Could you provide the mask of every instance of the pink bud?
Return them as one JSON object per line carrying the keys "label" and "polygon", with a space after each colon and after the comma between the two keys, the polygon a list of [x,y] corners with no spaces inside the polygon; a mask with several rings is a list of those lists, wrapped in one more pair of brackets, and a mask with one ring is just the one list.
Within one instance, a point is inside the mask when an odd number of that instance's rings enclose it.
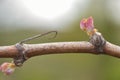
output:
{"label": "pink bud", "polygon": [[94,29],[93,19],[94,18],[90,17],[86,19],[85,18],[80,21],[80,28],[83,30],[88,32],[88,33],[93,31]]}
{"label": "pink bud", "polygon": [[10,63],[7,62],[3,63],[0,67],[0,69],[4,74],[9,75],[13,73],[15,69],[15,67],[16,67],[14,63]]}

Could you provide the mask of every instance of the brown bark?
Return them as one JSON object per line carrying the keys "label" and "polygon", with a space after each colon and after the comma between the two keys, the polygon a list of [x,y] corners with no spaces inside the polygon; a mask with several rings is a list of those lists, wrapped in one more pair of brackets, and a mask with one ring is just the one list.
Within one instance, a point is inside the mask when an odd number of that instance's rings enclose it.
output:
{"label": "brown bark", "polygon": [[[95,49],[93,45],[89,42],[81,41],[83,42],[59,42],[51,43],[35,44],[23,44],[23,46],[26,52],[27,56],[27,57],[31,57],[41,55],[56,54],[71,53],[89,53],[96,54],[100,54],[102,53],[98,53]],[[19,52],[17,48],[16,49],[15,45],[10,45],[12,46],[0,46],[0,58],[14,58]],[[120,46],[115,45],[108,42],[107,41],[103,49],[104,50],[102,54],[104,54],[116,57],[118,57],[119,59],[120,55]]]}

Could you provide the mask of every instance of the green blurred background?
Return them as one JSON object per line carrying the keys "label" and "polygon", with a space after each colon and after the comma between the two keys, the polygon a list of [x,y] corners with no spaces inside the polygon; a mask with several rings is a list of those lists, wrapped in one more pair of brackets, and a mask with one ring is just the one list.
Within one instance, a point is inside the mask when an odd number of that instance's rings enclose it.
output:
{"label": "green blurred background", "polygon": [[[49,19],[37,17],[24,10],[24,6],[20,7],[20,0],[1,0],[0,3],[0,46],[11,45],[12,45],[26,38],[37,34],[46,32],[52,30],[57,30],[58,34],[56,38],[49,40],[48,37],[52,36],[50,35],[46,36],[36,40],[30,41],[30,43],[43,43],[54,42],[75,41],[81,41],[85,40],[86,41],[89,39],[87,35],[83,31],[79,29],[79,23],[82,18],[92,16],[94,19],[94,23],[96,28],[102,33],[106,40],[115,44],[119,45],[120,43],[120,36],[119,38],[120,30],[120,15],[119,17],[120,11],[120,0],[73,0],[73,4],[70,10],[56,18],[48,20]],[[46,55],[34,57],[25,62],[23,66],[19,68],[16,69],[15,73],[9,76],[6,76],[1,73],[0,74],[0,80],[120,80],[120,59],[113,57],[105,55],[101,55],[83,54],[72,53],[68,54]],[[7,59],[1,58],[0,61],[1,64],[7,61],[9,62],[13,59]]]}

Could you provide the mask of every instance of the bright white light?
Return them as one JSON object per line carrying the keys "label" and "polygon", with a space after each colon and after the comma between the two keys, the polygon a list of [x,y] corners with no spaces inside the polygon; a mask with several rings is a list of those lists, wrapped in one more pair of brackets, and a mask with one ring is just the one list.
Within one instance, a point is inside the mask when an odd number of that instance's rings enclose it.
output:
{"label": "bright white light", "polygon": [[70,10],[70,9],[72,6],[72,4],[74,0],[21,0],[28,9],[28,10],[32,11],[30,12],[36,16],[40,16],[38,17],[49,19],[53,19],[58,17]]}

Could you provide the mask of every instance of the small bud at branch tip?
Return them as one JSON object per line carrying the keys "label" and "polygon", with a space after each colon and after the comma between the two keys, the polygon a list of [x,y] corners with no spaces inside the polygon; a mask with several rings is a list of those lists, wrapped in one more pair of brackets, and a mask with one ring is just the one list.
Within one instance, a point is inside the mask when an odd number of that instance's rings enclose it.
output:
{"label": "small bud at branch tip", "polygon": [[82,30],[87,32],[89,34],[87,35],[92,35],[93,34],[97,31],[94,27],[94,22],[92,17],[87,17],[89,18],[85,18],[80,21],[80,27]]}

